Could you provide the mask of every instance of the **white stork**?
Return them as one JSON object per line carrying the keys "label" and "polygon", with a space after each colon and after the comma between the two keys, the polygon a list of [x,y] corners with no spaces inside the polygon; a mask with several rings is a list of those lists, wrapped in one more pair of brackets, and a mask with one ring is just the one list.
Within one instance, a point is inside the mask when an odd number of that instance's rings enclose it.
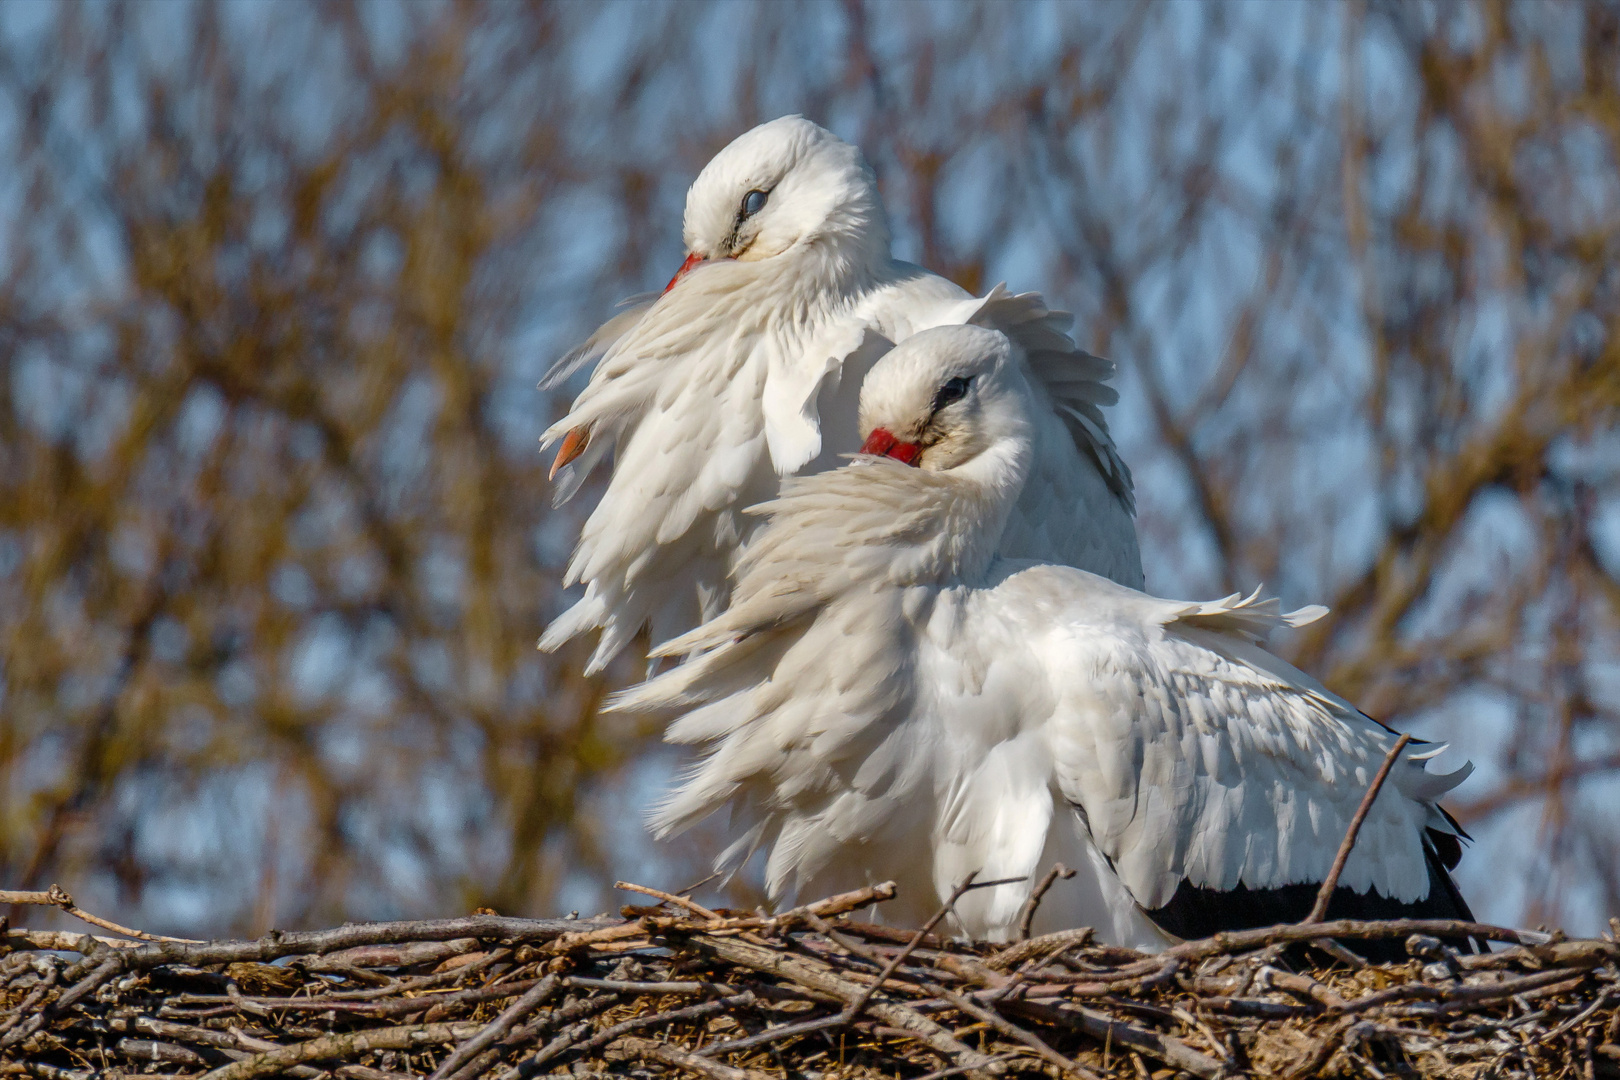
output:
{"label": "white stork", "polygon": [[[955,906],[959,930],[976,938],[1006,939],[1039,873],[1058,860],[1083,871],[1045,897],[1038,927],[1094,926],[1110,942],[1151,948],[1179,938],[1303,917],[1328,871],[1350,820],[1396,736],[1259,644],[1269,630],[1319,618],[1320,607],[1288,613],[1254,595],[1204,603],[1158,599],[1078,568],[997,556],[997,543],[1035,464],[1047,403],[1002,333],[962,325],[919,332],[886,354],[868,375],[859,406],[865,454],[839,470],[784,481],[776,499],[751,511],[769,522],[740,557],[729,610],[659,650],[690,661],[617,697],[613,708],[669,718],[668,738],[705,751],[650,819],[664,837],[728,807],[736,839],[716,865],[733,870],[762,848],[771,897],[898,879],[904,920],[920,921],[970,872],[1015,883],[966,894]],[[1458,830],[1435,801],[1469,773],[1427,773],[1428,752],[1399,759],[1371,808],[1329,911],[1331,916],[1469,917],[1442,861],[1458,847]]]}
{"label": "white stork", "polygon": [[555,386],[586,362],[598,361],[588,385],[542,441],[557,443],[558,502],[570,497],[599,460],[616,448],[612,476],[567,568],[565,584],[586,583],[585,596],[549,626],[540,644],[547,651],[593,629],[602,632],[588,671],[598,671],[649,621],[655,642],[693,627],[725,606],[730,563],[757,523],[740,510],[775,495],[781,477],[832,468],[856,442],[858,390],[867,368],[894,343],[931,326],[974,323],[1006,331],[1036,396],[1029,477],[999,539],[1003,554],[1075,564],[1135,587],[1142,584],[1130,474],[1118,455],[1099,407],[1114,403],[1112,364],[1081,351],[1066,332],[1072,318],[1047,309],[1038,293],[1011,295],[999,286],[979,299],[932,272],[895,260],[874,176],[857,149],[805,119],[792,115],[760,126],[735,139],[702,170],[687,195],[684,234],[689,256],[663,294],[638,298],[553,369],[543,386]]}

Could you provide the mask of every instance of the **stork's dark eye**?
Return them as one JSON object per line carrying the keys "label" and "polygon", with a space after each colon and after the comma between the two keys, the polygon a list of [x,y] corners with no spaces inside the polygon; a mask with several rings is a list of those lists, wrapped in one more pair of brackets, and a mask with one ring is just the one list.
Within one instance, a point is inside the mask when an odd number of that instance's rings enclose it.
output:
{"label": "stork's dark eye", "polygon": [[961,399],[967,394],[972,378],[968,377],[953,377],[940,386],[935,395],[932,407],[937,411]]}
{"label": "stork's dark eye", "polygon": [[739,220],[744,220],[758,213],[765,206],[768,199],[768,191],[756,189],[748,192],[743,198],[741,206]]}

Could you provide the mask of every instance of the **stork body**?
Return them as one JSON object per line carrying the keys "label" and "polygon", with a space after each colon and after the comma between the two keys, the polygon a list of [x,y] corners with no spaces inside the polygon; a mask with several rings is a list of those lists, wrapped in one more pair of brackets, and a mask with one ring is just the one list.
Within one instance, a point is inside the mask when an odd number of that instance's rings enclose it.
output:
{"label": "stork body", "polygon": [[1005,331],[1038,403],[1030,474],[997,542],[1004,554],[1074,564],[1136,587],[1142,583],[1130,474],[1116,451],[1100,408],[1115,402],[1111,363],[1081,351],[1066,332],[1072,320],[1031,293],[1014,295],[999,287],[978,299],[937,274],[894,260],[874,178],[855,148],[798,116],[757,127],[731,144],[703,170],[688,195],[685,236],[691,256],[662,295],[640,298],[557,366],[546,386],[595,360],[591,381],[544,440],[560,443],[558,501],[570,498],[593,467],[613,452],[613,472],[567,569],[566,584],[585,583],[585,596],[547,628],[540,647],[551,650],[581,634],[601,631],[589,670],[599,670],[647,623],[658,642],[720,612],[728,598],[730,566],[759,523],[741,510],[775,495],[782,477],[830,469],[859,444],[856,418],[860,384],[869,367],[896,342],[934,326],[973,323]]}
{"label": "stork body", "polygon": [[[960,931],[977,938],[1006,939],[1039,873],[1058,860],[1082,871],[1050,892],[1039,911],[1046,927],[1096,926],[1103,939],[1149,949],[1183,936],[1275,921],[1324,880],[1348,823],[1396,736],[1259,645],[1268,631],[1319,617],[1320,608],[1284,614],[1275,600],[1233,597],[1206,604],[1159,599],[1077,568],[1003,557],[997,543],[1035,460],[1042,402],[1003,335],[965,326],[919,333],[883,358],[868,377],[859,412],[869,455],[835,471],[792,479],[758,513],[769,521],[739,560],[730,609],[663,650],[694,655],[687,663],[621,696],[613,707],[671,718],[668,738],[705,751],[651,820],[665,836],[725,808],[737,839],[717,862],[728,870],[765,851],[765,884],[776,899],[894,878],[901,882],[899,918],[920,921],[969,873],[1019,882],[967,894],[955,906]],[[1363,914],[1468,915],[1441,862],[1457,831],[1435,801],[1467,774],[1429,774],[1423,753],[1405,755],[1375,801],[1341,879],[1337,904]]]}

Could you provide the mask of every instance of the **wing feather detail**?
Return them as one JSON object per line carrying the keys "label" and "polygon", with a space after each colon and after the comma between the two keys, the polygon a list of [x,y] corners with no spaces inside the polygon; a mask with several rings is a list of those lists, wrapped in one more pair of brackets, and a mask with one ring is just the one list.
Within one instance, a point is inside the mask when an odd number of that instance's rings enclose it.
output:
{"label": "wing feather detail", "polygon": [[622,337],[637,325],[659,296],[656,291],[632,295],[616,305],[623,310],[606,321],[582,343],[554,362],[541,379],[539,389],[546,391],[556,389],[586,365],[597,362]]}
{"label": "wing feather detail", "polygon": [[[1182,605],[1127,592],[1103,580],[1044,567],[1004,583],[1009,608],[1028,603],[1033,589],[1048,597],[1067,588],[1071,603],[1040,647],[1062,702],[1051,721],[1058,786],[1083,811],[1092,837],[1138,903],[1151,910],[1168,904],[1182,882],[1212,890],[1265,889],[1323,880],[1360,799],[1395,739],[1394,734],[1257,644],[1268,631],[1320,618],[1320,607],[1284,614],[1275,600],[1234,596],[1208,604]],[[1340,884],[1407,902],[1423,899],[1430,887],[1424,836],[1427,828],[1451,831],[1435,800],[1465,779],[1469,766],[1448,775],[1426,773],[1423,760],[1407,754],[1375,802]]]}

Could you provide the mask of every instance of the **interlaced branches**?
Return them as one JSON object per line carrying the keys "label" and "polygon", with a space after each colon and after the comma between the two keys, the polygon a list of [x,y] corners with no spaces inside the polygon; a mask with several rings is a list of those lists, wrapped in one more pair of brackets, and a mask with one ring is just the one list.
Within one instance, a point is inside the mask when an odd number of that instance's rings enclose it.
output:
{"label": "interlaced branches", "polygon": [[[521,1079],[578,1067],[735,1080],[779,1074],[780,1064],[854,1077],[997,1076],[1032,1072],[1079,1078],[1156,1076],[1162,1069],[1207,1080],[1248,1075],[1304,1077],[1347,1070],[1403,1070],[1408,1075],[1460,1078],[1489,1063],[1497,1076],[1529,1076],[1572,1066],[1592,1075],[1620,1057],[1620,949],[1611,940],[1569,941],[1486,926],[1438,921],[1329,922],[1229,933],[1146,956],[1067,933],[1013,945],[976,945],[872,925],[850,915],[894,895],[881,885],[772,915],[700,908],[683,897],[594,919],[536,920],[494,916],[345,926],[241,941],[112,941],[79,934],[10,928],[0,940],[0,1073],[52,1080],[88,1080],[113,1067],[155,1076],[240,1080],[283,1074],[307,1079],[390,1080],[429,1074],[438,1080]],[[1277,949],[1325,936],[1348,942],[1399,939],[1420,963],[1278,968]],[[1504,952],[1462,956],[1439,942],[1465,934],[1507,943]]]}
{"label": "interlaced branches", "polygon": [[631,294],[660,285],[680,262],[681,193],[709,155],[753,122],[800,110],[860,142],[877,167],[900,251],[978,290],[1002,278],[1075,311],[1081,343],[1121,364],[1115,426],[1136,475],[1149,588],[1184,597],[1264,583],[1334,613],[1283,646],[1314,674],[1396,728],[1447,740],[1482,766],[1453,809],[1481,837],[1460,878],[1508,917],[1597,928],[1620,904],[1620,836],[1604,802],[1620,761],[1620,703],[1610,671],[1620,654],[1620,276],[1620,16],[1606,3],[1095,4],[419,5],[168,5],[45,6],[0,34],[0,138],[12,167],[0,181],[0,574],[0,881],[34,891],[57,879],[121,922],[167,926],[169,897],[213,913],[212,933],[485,903],[528,912],[581,902],[656,856],[690,870],[712,837],[653,855],[631,822],[664,771],[645,731],[596,714],[605,693],[641,674],[629,659],[603,681],[582,678],[579,653],[535,654],[583,506],[554,509],[534,439],[560,405],[533,391],[542,370]]}

